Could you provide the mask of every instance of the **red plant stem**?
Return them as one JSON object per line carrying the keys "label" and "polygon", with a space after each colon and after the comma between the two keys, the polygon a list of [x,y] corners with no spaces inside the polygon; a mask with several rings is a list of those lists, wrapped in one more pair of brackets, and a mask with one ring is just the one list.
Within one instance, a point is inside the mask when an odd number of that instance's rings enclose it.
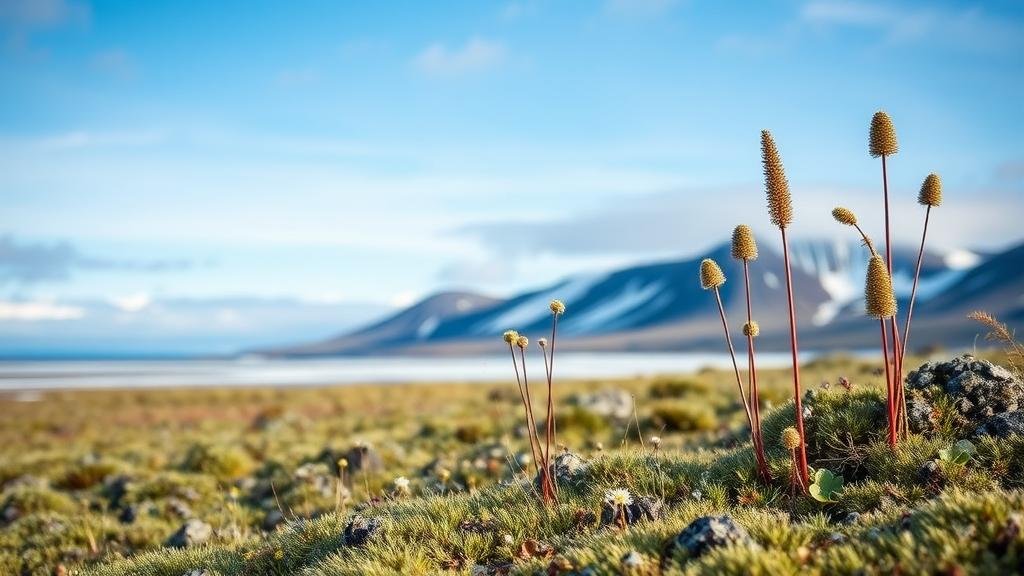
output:
{"label": "red plant stem", "polygon": [[886,254],[886,261],[890,278],[892,277],[892,250],[891,235],[890,220],[889,199],[887,181],[886,154],[881,156],[883,181],[885,224]]}
{"label": "red plant stem", "polygon": [[735,376],[741,400],[749,423],[753,429],[753,423],[751,411],[745,394],[742,385],[742,380],[740,375],[733,345],[729,331],[728,325],[719,289],[715,286],[714,291],[719,310],[723,328],[728,348],[734,369]]}
{"label": "red plant stem", "polygon": [[893,377],[893,381],[897,424],[902,436],[904,431],[905,409],[905,396],[903,382],[903,357],[904,349],[901,343],[898,326],[898,321],[895,315],[891,319],[891,329],[893,336],[893,364],[894,368]]}
{"label": "red plant stem", "polygon": [[896,447],[896,426],[894,400],[895,396],[888,353],[888,343],[885,319],[880,319],[882,350],[886,376],[887,400],[887,418],[889,431],[888,440],[891,447]]}
{"label": "red plant stem", "polygon": [[930,214],[931,206],[929,205],[926,210],[926,214],[924,222],[922,237],[917,260],[911,296],[908,306],[908,310],[906,323],[903,340],[903,346],[905,350],[908,345],[913,312],[922,264]]}
{"label": "red plant stem", "polygon": [[800,370],[798,356],[798,343],[795,308],[792,285],[792,278],[787,236],[785,227],[780,227],[782,238],[785,271],[789,312],[790,333],[794,387],[795,413],[795,424],[801,440],[799,448],[799,473],[803,484],[807,483],[809,476],[806,452],[806,441],[804,429],[802,399],[802,393],[800,381]]}
{"label": "red plant stem", "polygon": [[[531,433],[535,436],[539,452],[540,450],[540,440],[537,434],[535,418],[533,412],[526,370],[525,353],[525,346],[521,349],[521,356],[523,380],[529,411],[529,424]],[[542,465],[540,468],[539,477],[541,481],[541,490],[544,503],[547,504],[551,502],[553,498],[553,494],[550,484],[550,471],[545,460],[542,460]]]}
{"label": "red plant stem", "polygon": [[[526,393],[524,391],[522,380],[520,376],[519,369],[514,352],[513,344],[510,343],[509,346],[512,357],[515,374],[516,374],[517,382],[526,414],[528,428],[531,426],[530,421],[530,409]],[[531,456],[533,457],[535,469],[539,472],[540,461],[539,456],[539,447],[535,445],[534,439],[534,435],[528,431],[528,436],[531,448]]]}
{"label": "red plant stem", "polygon": [[[748,383],[749,401],[753,415],[752,436],[759,473],[764,481],[770,481],[770,474],[764,452],[761,423],[759,412],[759,396],[755,363],[754,340],[748,329],[747,339],[748,349]],[[748,328],[752,320],[752,311],[748,261],[744,258],[743,265],[746,300],[747,322]]]}
{"label": "red plant stem", "polygon": [[536,443],[539,461],[538,462],[538,467],[543,464],[543,454],[534,416],[533,407],[526,371],[525,352],[525,348],[520,348],[521,353],[522,373],[525,393],[525,397],[527,408],[527,415],[529,431]]}
{"label": "red plant stem", "polygon": [[[550,447],[552,443],[556,441],[556,425],[554,416],[553,399],[553,361],[554,357],[557,323],[558,314],[553,314],[552,331],[550,346],[551,346],[551,353],[550,360],[547,371],[548,397],[546,429],[545,467],[550,468]],[[553,474],[553,487],[556,493],[558,490],[556,474]]]}

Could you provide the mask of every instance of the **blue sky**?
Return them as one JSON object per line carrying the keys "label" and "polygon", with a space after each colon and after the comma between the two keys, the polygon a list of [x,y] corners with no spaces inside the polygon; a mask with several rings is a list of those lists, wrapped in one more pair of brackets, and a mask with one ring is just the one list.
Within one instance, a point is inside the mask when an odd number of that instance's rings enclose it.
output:
{"label": "blue sky", "polygon": [[871,113],[884,107],[896,121],[902,152],[890,162],[896,208],[916,224],[915,191],[930,170],[943,174],[948,202],[934,223],[936,246],[998,248],[1019,240],[1024,169],[1024,8],[1014,2],[717,2],[650,0],[571,2],[112,2],[76,0],[0,0],[0,333],[48,332],[87,314],[84,302],[103,302],[129,316],[170,300],[271,299],[330,305],[340,324],[353,309],[376,312],[443,288],[466,287],[503,295],[575,272],[697,252],[723,239],[739,221],[768,233],[761,192],[758,130],[771,128],[782,152],[796,200],[795,235],[836,234],[827,212],[834,204],[848,204],[877,228],[878,166],[865,150]]}

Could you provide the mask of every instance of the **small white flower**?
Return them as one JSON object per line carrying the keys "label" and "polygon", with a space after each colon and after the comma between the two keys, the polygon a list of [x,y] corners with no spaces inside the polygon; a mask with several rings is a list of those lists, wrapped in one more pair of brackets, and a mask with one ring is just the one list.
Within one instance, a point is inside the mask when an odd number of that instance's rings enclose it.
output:
{"label": "small white flower", "polygon": [[503,540],[506,544],[510,545],[514,543],[514,539],[512,535],[507,533],[503,535]]}
{"label": "small white flower", "polygon": [[402,476],[404,477],[399,477],[394,480],[394,484],[397,490],[405,492],[409,490],[410,481],[406,477]]}
{"label": "small white flower", "polygon": [[659,436],[652,436],[650,439],[651,444],[657,449],[660,445],[662,441],[661,437]]}
{"label": "small white flower", "polygon": [[630,493],[627,489],[620,488],[616,489],[607,490],[605,494],[605,499],[607,502],[616,506],[627,506],[633,504],[633,499]]}
{"label": "small white flower", "polygon": [[699,490],[693,490],[691,494],[692,498],[697,501],[701,501],[703,497],[702,492]]}

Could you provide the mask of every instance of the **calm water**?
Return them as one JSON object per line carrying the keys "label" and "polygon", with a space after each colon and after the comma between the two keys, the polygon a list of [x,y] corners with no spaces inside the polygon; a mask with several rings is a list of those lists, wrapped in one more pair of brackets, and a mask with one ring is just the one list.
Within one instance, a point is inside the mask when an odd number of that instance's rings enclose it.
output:
{"label": "calm water", "polygon": [[[291,386],[364,383],[497,381],[513,378],[511,359],[507,356],[489,357],[399,358],[354,358],[283,360],[242,359],[234,360],[0,362],[0,390],[240,386]],[[728,355],[702,354],[612,354],[566,353],[557,355],[555,370],[556,377],[570,378],[618,377],[694,371],[703,367],[731,367]],[[759,367],[787,366],[789,359],[787,354],[763,354],[758,357]],[[534,355],[534,374],[542,374],[541,357]]]}

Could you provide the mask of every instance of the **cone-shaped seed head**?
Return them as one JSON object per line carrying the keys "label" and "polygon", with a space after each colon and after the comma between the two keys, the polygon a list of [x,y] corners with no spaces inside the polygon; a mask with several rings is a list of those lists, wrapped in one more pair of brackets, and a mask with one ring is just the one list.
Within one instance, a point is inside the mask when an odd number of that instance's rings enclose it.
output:
{"label": "cone-shaped seed head", "polygon": [[773,224],[781,228],[785,228],[792,222],[793,216],[792,202],[782,163],[774,141],[770,133],[766,130],[762,130],[761,136],[762,162],[770,217]]}
{"label": "cone-shaped seed head", "polygon": [[891,280],[884,260],[879,254],[870,258],[866,279],[865,294],[865,301],[867,314],[872,317],[881,319],[895,316],[897,312],[897,305]]}
{"label": "cone-shaped seed head", "polygon": [[744,324],[743,328],[743,332],[744,336],[757,337],[759,334],[759,326],[757,322],[753,320],[749,322]]}
{"label": "cone-shaped seed head", "polygon": [[757,259],[758,255],[757,246],[751,228],[746,225],[738,225],[734,230],[732,238],[732,257],[739,260],[751,261]]}
{"label": "cone-shaped seed head", "polygon": [[529,339],[525,336],[519,335],[515,344],[519,347],[523,349],[527,348],[529,344]]}
{"label": "cone-shaped seed head", "polygon": [[781,434],[782,445],[789,450],[794,450],[800,446],[801,442],[800,434],[795,427],[786,427]]}
{"label": "cone-shaped seed head", "polygon": [[940,177],[933,173],[928,175],[922,184],[918,198],[919,203],[927,206],[936,207],[940,205],[942,201],[942,186]]}
{"label": "cone-shaped seed head", "polygon": [[700,280],[702,288],[706,290],[720,287],[727,281],[719,265],[713,259],[705,259],[701,261],[700,272]]}
{"label": "cone-shaped seed head", "polygon": [[832,210],[832,216],[836,221],[845,225],[852,226],[857,225],[857,219],[854,212],[844,207],[837,207]]}
{"label": "cone-shaped seed head", "polygon": [[879,111],[874,114],[871,124],[869,140],[869,148],[870,154],[875,157],[892,155],[898,153],[898,144],[895,129],[891,119],[884,111]]}
{"label": "cone-shaped seed head", "polygon": [[507,343],[511,344],[515,344],[518,340],[519,336],[518,332],[514,330],[506,330],[503,335],[503,340]]}

